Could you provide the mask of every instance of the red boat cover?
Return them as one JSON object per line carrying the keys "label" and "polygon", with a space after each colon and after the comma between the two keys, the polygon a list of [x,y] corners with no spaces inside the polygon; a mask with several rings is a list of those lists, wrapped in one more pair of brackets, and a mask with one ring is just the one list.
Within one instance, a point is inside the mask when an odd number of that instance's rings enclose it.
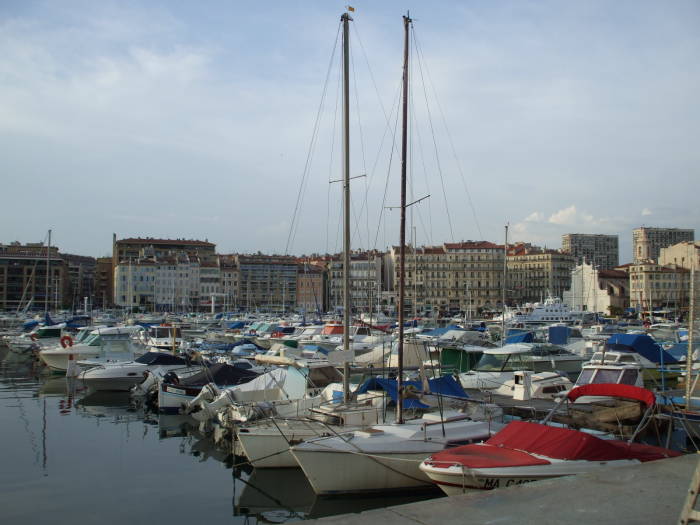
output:
{"label": "red boat cover", "polygon": [[490,468],[520,466],[542,465],[551,463],[521,451],[486,445],[465,445],[442,451],[431,456],[425,463],[440,467],[445,467],[458,464],[474,468]]}
{"label": "red boat cover", "polygon": [[482,445],[466,445],[442,451],[433,455],[426,462],[439,467],[443,464],[459,464],[472,468],[490,468],[523,466],[549,464],[547,460],[533,456],[535,454],[549,458],[564,460],[610,461],[614,460],[635,459],[643,462],[682,455],[678,452],[659,447],[613,440],[603,440],[590,434],[574,430],[521,421],[514,421]]}
{"label": "red boat cover", "polygon": [[659,447],[644,445],[613,440],[604,440],[590,434],[574,430],[521,421],[513,421],[486,442],[490,445],[523,451],[557,459],[568,460],[608,461],[623,459],[637,459],[641,461],[647,461],[680,455],[680,453]]}
{"label": "red boat cover", "polygon": [[583,396],[595,396],[618,397],[637,400],[644,402],[648,406],[652,406],[655,402],[655,395],[649,390],[631,385],[601,383],[599,384],[588,384],[577,387],[571,390],[567,397],[572,402]]}

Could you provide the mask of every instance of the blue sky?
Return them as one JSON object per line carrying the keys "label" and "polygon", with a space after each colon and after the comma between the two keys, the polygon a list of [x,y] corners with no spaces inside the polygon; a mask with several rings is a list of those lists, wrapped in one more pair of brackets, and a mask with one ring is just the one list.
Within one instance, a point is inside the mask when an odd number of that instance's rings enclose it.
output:
{"label": "blue sky", "polygon": [[[0,2],[0,172],[2,176],[0,242],[42,240],[50,227],[61,251],[101,256],[111,251],[111,235],[198,238],[216,242],[220,252],[310,253],[339,250],[340,185],[328,181],[340,178],[337,100],[339,57],[334,58],[308,171],[304,168],[344,2],[70,2]],[[385,132],[394,133],[397,86],[401,76],[402,16],[409,9],[417,32],[412,59],[411,200],[431,195],[411,210],[418,245],[480,238],[502,243],[504,223],[510,223],[511,239],[559,248],[562,233],[619,233],[623,262],[628,259],[632,228],[642,225],[700,228],[700,212],[697,206],[700,122],[700,4],[695,1],[647,2],[484,1],[462,2],[356,2],[351,34],[353,67],[352,174],[368,176],[353,181],[353,247],[383,249],[398,242],[398,212],[383,209],[398,204],[398,162]],[[288,243],[299,187],[304,188],[296,230]]]}

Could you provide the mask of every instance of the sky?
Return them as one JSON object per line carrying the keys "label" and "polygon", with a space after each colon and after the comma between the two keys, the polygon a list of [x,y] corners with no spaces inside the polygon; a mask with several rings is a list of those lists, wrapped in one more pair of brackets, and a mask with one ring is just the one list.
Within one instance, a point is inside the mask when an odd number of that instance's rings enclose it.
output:
{"label": "sky", "polygon": [[[216,244],[218,253],[330,254],[341,250],[342,177],[339,24],[345,1],[62,1],[3,0],[0,11],[0,242],[41,242],[51,228],[53,242],[62,252],[96,256],[110,255],[112,236],[205,239]],[[410,74],[408,189],[409,206],[407,239],[421,245],[476,239],[504,243],[504,225],[509,224],[509,239],[559,249],[563,233],[619,234],[622,263],[630,259],[632,229],[641,225],[700,229],[699,191],[700,138],[700,4],[696,0],[648,1],[368,1],[355,1],[350,30],[350,159],[353,249],[383,249],[399,243],[400,123],[396,118],[402,69],[403,15],[409,12],[413,22]]]}

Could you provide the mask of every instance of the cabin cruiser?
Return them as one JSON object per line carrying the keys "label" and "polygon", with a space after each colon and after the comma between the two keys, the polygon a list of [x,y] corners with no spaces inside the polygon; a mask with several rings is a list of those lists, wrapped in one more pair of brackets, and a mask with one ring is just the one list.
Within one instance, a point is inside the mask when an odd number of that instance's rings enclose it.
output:
{"label": "cabin cruiser", "polygon": [[543,372],[558,372],[563,376],[568,375],[577,376],[584,361],[583,357],[566,351],[558,346],[532,343],[512,343],[500,347],[485,349],[481,358],[473,370],[459,374],[459,380],[465,389],[498,389],[507,382],[514,379],[514,372],[522,370],[528,370],[537,374]]}
{"label": "cabin cruiser", "polygon": [[61,323],[57,324],[36,326],[31,332],[15,336],[7,336],[3,339],[10,350],[16,353],[25,353],[36,349],[50,347],[58,344],[66,328],[66,323]]}
{"label": "cabin cruiser", "polygon": [[166,372],[187,367],[190,363],[185,359],[167,352],[150,351],[133,360],[114,362],[102,364],[81,372],[78,378],[82,380],[84,384],[92,390],[119,391],[128,391],[137,384],[143,381],[146,372],[157,368]]}
{"label": "cabin cruiser", "polygon": [[143,334],[144,342],[149,347],[165,351],[174,351],[174,350],[182,347],[182,341],[181,328],[169,325],[158,325],[156,326],[149,326],[148,331]]}
{"label": "cabin cruiser", "polygon": [[130,359],[145,352],[146,348],[138,343],[133,337],[144,329],[139,326],[123,326],[121,327],[110,327],[91,330],[86,338],[77,343],[67,335],[61,346],[39,351],[39,357],[51,370],[64,372],[68,370],[70,361],[92,360],[92,366],[104,362]]}

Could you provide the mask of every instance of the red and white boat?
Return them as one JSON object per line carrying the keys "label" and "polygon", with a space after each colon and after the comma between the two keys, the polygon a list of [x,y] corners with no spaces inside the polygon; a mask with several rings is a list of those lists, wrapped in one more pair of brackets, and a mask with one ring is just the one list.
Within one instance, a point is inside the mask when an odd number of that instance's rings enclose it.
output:
{"label": "red and white boat", "polygon": [[[617,440],[606,440],[585,432],[530,422],[514,421],[484,443],[467,445],[445,450],[434,454],[421,463],[420,469],[449,496],[477,489],[491,489],[510,486],[550,478],[584,473],[603,468],[629,465],[682,455],[678,452],[659,447]],[[647,405],[648,413],[655,401],[653,393],[641,388],[627,385],[597,384],[574,388],[567,396],[570,402],[581,396],[601,396],[622,397],[641,401]]]}

